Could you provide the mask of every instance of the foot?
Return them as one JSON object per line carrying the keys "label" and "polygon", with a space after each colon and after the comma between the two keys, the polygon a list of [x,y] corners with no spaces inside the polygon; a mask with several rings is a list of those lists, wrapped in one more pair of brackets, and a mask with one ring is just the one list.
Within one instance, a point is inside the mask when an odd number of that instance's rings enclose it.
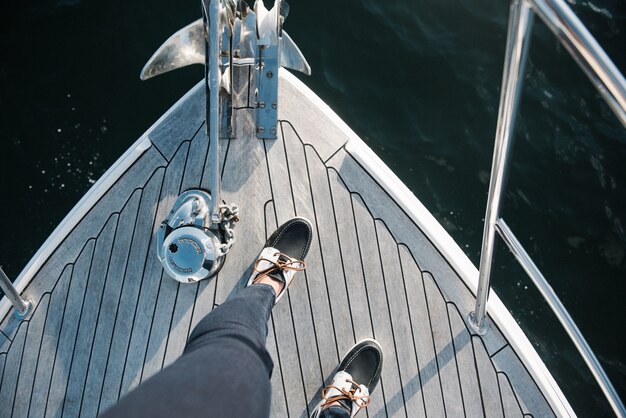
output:
{"label": "foot", "polygon": [[267,241],[256,263],[252,274],[247,285],[258,284],[267,284],[274,289],[276,295],[275,304],[281,299],[292,282],[296,272],[304,270],[306,266],[304,260],[310,247],[312,236],[312,228],[310,222],[304,218],[295,217],[291,219],[277,229]]}
{"label": "foot", "polygon": [[344,356],[330,385],[322,390],[322,399],[311,414],[311,418],[317,418],[323,410],[332,407],[344,408],[350,417],[354,417],[361,409],[367,407],[370,401],[370,395],[380,379],[383,359],[381,346],[376,340],[366,339],[357,344]]}

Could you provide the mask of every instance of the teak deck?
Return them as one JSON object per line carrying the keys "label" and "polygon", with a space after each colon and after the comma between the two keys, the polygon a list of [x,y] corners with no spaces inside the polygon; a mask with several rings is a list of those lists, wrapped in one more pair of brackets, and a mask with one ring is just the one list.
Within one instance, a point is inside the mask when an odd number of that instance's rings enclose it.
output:
{"label": "teak deck", "polygon": [[286,298],[274,308],[267,343],[274,360],[272,417],[306,417],[342,356],[356,341],[373,336],[383,345],[385,360],[381,384],[374,393],[367,417],[552,416],[553,412],[517,356],[495,326],[484,338],[470,332],[465,319],[475,299],[442,255],[381,186],[346,149],[347,135],[291,81],[281,78],[279,139],[262,141],[244,133],[255,121],[249,92],[245,88],[237,96],[237,139],[222,141],[223,199],[241,206],[241,220],[236,226],[236,241],[218,277],[195,284],[180,284],[165,275],[156,257],[155,231],[180,192],[190,188],[208,188],[207,143],[204,122],[204,90],[201,84],[148,135],[152,144],[84,217],[42,267],[25,291],[36,306],[23,322],[8,314],[0,326],[0,416],[96,416],[134,387],[178,358],[194,325],[215,306],[224,302],[243,276],[245,280],[266,237],[280,224],[296,214],[312,220],[315,234],[305,274],[299,273]]}

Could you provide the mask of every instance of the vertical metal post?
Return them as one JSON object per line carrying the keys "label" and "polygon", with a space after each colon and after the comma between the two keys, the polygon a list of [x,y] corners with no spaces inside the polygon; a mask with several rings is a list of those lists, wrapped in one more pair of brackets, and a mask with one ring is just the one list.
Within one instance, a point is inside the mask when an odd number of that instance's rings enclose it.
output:
{"label": "vertical metal post", "polygon": [[22,299],[10,280],[9,279],[4,272],[0,266],[0,287],[17,311],[18,315],[23,317],[27,315],[32,305],[29,301]]}
{"label": "vertical metal post", "polygon": [[469,323],[477,333],[484,334],[488,328],[485,320],[487,300],[490,288],[490,277],[494,252],[495,228],[496,222],[499,217],[500,207],[503,194],[520,94],[522,87],[526,60],[530,39],[533,18],[533,14],[529,4],[524,0],[511,0],[503,76],[492,166],[488,199],[484,224],[484,228],[475,311],[469,314]]}
{"label": "vertical metal post", "polygon": [[209,112],[207,123],[208,134],[210,142],[209,149],[211,198],[210,215],[212,227],[216,227],[220,220],[219,210],[221,190],[219,141],[220,125],[220,105],[219,100],[221,84],[220,53],[220,6],[221,0],[210,0],[208,19],[209,25],[208,42],[209,46],[208,55],[208,70],[209,90],[207,93],[209,97],[207,108]]}

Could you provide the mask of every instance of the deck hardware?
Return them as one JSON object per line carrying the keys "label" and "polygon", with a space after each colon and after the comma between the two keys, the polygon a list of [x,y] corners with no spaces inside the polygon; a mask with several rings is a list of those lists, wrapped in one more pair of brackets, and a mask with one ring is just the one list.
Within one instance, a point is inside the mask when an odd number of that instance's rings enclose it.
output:
{"label": "deck hardware", "polygon": [[26,317],[30,311],[32,307],[32,303],[27,299],[22,298],[7,276],[4,272],[0,266],[0,287],[9,300],[15,308],[15,316],[20,319]]}
{"label": "deck hardware", "polygon": [[191,283],[214,276],[220,269],[229,250],[235,241],[232,223],[237,221],[238,209],[235,205],[219,205],[221,221],[217,229],[210,229],[209,209],[212,198],[208,192],[201,190],[190,190],[183,193],[178,197],[169,213],[157,232],[157,251],[158,257],[168,275],[181,283]]}
{"label": "deck hardware", "polygon": [[[205,57],[207,51],[214,55],[216,61],[213,68],[220,68],[220,78],[219,89],[220,105],[219,132],[221,138],[231,138],[236,129],[232,128],[235,120],[230,87],[232,85],[233,67],[248,66],[256,72],[256,76],[251,78],[250,90],[255,92],[256,102],[275,103],[278,98],[278,71],[280,67],[290,68],[310,75],[311,68],[295,43],[282,28],[284,22],[288,14],[289,6],[284,0],[276,0],[271,10],[267,10],[262,0],[256,0],[251,9],[245,0],[203,0],[203,17],[175,33],[156,51],[143,68],[140,77],[144,80],[172,70],[193,64],[206,64],[210,67],[210,58]],[[255,107],[256,124],[265,127],[263,131],[256,131],[257,138],[276,139],[270,128],[276,126],[278,105],[269,108]],[[208,24],[210,5],[216,1],[217,24],[214,29]],[[216,51],[205,47],[205,42],[210,43],[210,38],[217,38]],[[207,69],[207,80],[210,73]]]}

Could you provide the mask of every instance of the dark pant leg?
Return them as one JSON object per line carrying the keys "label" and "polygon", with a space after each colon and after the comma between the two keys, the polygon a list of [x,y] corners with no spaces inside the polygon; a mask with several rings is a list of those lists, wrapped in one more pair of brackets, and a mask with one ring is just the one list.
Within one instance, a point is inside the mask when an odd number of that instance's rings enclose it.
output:
{"label": "dark pant leg", "polygon": [[320,412],[319,418],[349,418],[350,415],[346,409],[338,406],[332,406],[330,407],[325,409]]}
{"label": "dark pant leg", "polygon": [[273,363],[265,347],[267,324],[275,298],[272,288],[266,285],[254,285],[244,289],[234,298],[215,309],[200,322],[194,330],[182,356],[174,363],[140,385],[104,414],[108,417],[139,416],[162,417],[269,417],[271,394],[270,379]]}

